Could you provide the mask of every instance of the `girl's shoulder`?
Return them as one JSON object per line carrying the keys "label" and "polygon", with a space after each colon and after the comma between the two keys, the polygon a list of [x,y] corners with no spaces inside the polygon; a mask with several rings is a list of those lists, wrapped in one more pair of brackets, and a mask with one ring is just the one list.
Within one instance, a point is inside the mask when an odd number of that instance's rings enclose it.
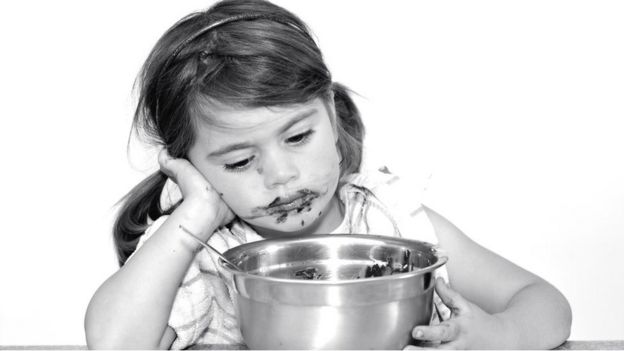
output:
{"label": "girl's shoulder", "polygon": [[386,165],[380,167],[363,169],[359,172],[346,176],[343,180],[343,191],[348,191],[355,192],[360,191],[367,192],[381,201],[387,206],[392,207],[399,205],[410,207],[415,210],[421,207],[424,191],[425,193],[427,178],[419,179],[415,177],[407,177],[392,173]]}
{"label": "girl's shoulder", "polygon": [[[340,197],[345,205],[347,215],[358,219],[359,213],[365,213],[369,223],[380,222],[385,222],[385,220],[375,221],[375,214],[382,214],[376,217],[389,219],[398,234],[402,237],[434,243],[438,241],[432,224],[424,210],[422,202],[426,188],[428,177],[414,178],[400,176],[391,172],[386,166],[364,169],[358,173],[352,174],[343,179],[343,184],[340,190]],[[388,232],[385,228],[382,232]]]}

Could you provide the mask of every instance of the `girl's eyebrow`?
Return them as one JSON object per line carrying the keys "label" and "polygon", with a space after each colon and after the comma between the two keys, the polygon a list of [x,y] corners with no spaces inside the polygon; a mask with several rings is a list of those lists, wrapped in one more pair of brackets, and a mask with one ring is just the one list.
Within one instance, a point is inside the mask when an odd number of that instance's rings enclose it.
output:
{"label": "girl's eyebrow", "polygon": [[229,152],[252,147],[252,144],[247,142],[243,142],[243,143],[232,144],[224,147],[213,152],[208,155],[207,157],[215,157],[223,155],[229,153]]}
{"label": "girl's eyebrow", "polygon": [[312,109],[302,111],[294,115],[285,125],[281,127],[279,133],[281,134],[288,130],[289,129],[294,125],[303,120],[316,113],[317,109],[316,108],[312,108]]}
{"label": "girl's eyebrow", "polygon": [[[318,109],[313,108],[311,109],[302,111],[296,114],[284,125],[280,128],[279,133],[283,133],[289,129],[294,125],[316,113]],[[249,148],[253,146],[250,142],[244,142],[228,145],[210,153],[207,157],[215,157],[223,155],[233,151]]]}

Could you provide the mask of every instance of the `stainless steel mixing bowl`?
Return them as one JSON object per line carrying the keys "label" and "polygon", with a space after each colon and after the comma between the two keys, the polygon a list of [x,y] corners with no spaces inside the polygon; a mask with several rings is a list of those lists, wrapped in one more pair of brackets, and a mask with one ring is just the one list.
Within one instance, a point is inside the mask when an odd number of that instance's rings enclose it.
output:
{"label": "stainless steel mixing bowl", "polygon": [[[252,349],[401,349],[411,341],[411,329],[417,325],[428,324],[432,313],[433,271],[446,263],[447,259],[435,246],[428,243],[386,236],[366,235],[331,234],[300,237],[289,239],[269,239],[242,245],[226,251],[223,255],[242,270],[237,271],[221,261],[221,266],[231,274],[241,332],[248,347]],[[413,271],[383,276],[365,278],[366,272],[375,264]]]}

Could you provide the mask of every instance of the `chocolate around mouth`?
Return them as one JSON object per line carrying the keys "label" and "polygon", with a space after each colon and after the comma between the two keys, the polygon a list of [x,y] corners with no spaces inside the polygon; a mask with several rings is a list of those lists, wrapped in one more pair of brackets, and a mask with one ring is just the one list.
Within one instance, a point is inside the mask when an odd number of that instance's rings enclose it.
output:
{"label": "chocolate around mouth", "polygon": [[299,196],[291,200],[286,199],[286,202],[279,197],[275,198],[267,207],[259,209],[269,216],[277,216],[276,221],[278,223],[283,223],[292,212],[300,213],[305,210],[310,211],[311,209],[311,202],[321,195],[318,193],[307,189],[303,189],[298,191]]}
{"label": "chocolate around mouth", "polygon": [[294,202],[300,198],[306,197],[308,195],[312,195],[316,194],[317,197],[318,195],[319,194],[308,189],[303,189],[296,192],[301,196],[299,197],[289,201],[285,200],[280,197],[276,197],[265,209],[273,208],[276,207],[289,204]]}
{"label": "chocolate around mouth", "polygon": [[296,192],[296,195],[289,198],[276,197],[269,205],[255,208],[252,213],[252,216],[246,217],[247,220],[267,216],[276,216],[276,223],[284,223],[289,214],[296,213],[307,212],[311,211],[311,202],[322,195],[318,192],[307,189],[303,189]]}

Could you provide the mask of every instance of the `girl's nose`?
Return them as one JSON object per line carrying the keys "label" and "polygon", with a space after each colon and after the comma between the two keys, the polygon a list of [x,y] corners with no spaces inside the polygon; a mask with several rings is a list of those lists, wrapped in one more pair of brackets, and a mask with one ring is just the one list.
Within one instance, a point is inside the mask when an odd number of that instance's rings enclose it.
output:
{"label": "girl's nose", "polygon": [[265,162],[263,164],[263,171],[265,186],[270,189],[283,185],[285,185],[299,178],[299,170],[293,161],[288,157],[275,157],[278,155],[273,155],[273,157],[265,158]]}

